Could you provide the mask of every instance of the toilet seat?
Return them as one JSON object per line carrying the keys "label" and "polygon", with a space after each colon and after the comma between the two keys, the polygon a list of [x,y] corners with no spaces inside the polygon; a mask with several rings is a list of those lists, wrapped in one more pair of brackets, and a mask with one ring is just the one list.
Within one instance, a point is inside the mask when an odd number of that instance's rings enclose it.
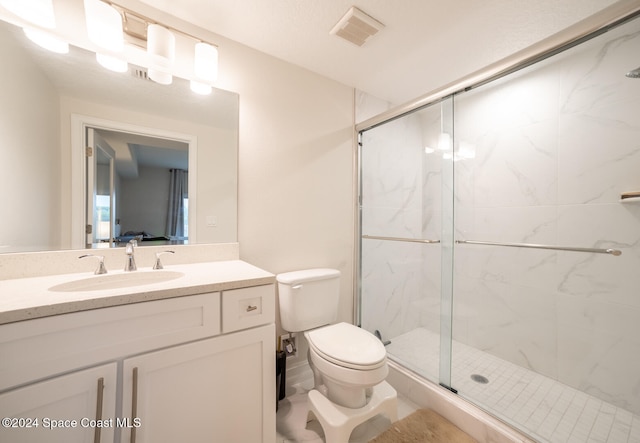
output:
{"label": "toilet seat", "polygon": [[387,377],[389,369],[385,359],[382,364],[374,368],[360,369],[356,369],[345,367],[327,360],[310,348],[309,353],[310,361],[322,375],[325,385],[328,378],[342,384],[348,385],[352,387],[370,387],[382,381]]}
{"label": "toilet seat", "polygon": [[353,325],[344,322],[305,332],[310,349],[319,357],[331,363],[345,368],[364,371],[378,369],[386,364],[386,351],[383,344],[372,334],[367,331]]}
{"label": "toilet seat", "polygon": [[383,382],[387,376],[389,371],[386,361],[386,351],[382,342],[369,332],[347,323],[339,323],[304,332],[304,335],[309,345],[308,360],[314,375],[314,386],[334,404],[351,409],[358,409],[366,406],[371,388]]}

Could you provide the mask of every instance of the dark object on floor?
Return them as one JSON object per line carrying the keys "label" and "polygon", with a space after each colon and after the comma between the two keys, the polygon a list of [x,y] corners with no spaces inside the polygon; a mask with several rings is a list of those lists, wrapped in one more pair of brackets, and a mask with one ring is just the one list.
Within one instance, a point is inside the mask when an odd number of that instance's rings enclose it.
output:
{"label": "dark object on floor", "polygon": [[278,410],[278,406],[279,400],[285,399],[286,379],[286,353],[283,351],[276,351],[276,393],[277,398],[276,403],[276,411]]}

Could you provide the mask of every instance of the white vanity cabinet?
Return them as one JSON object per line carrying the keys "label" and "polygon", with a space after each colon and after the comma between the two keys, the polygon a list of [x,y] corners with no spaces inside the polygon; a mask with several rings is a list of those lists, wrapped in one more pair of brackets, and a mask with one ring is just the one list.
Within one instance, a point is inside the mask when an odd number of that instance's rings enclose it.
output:
{"label": "white vanity cabinet", "polygon": [[139,422],[129,429],[122,429],[122,442],[151,443],[184,441],[193,442],[258,443],[275,441],[275,294],[273,285],[224,290],[221,295],[221,319],[223,335],[125,359],[123,365],[123,416]]}
{"label": "white vanity cabinet", "polygon": [[272,343],[275,332],[273,324],[220,337],[208,339],[131,358],[124,361],[123,416],[139,420],[140,427],[122,430],[122,442],[150,443],[167,442],[213,442],[238,443],[272,441],[276,434],[264,436],[265,424],[270,429],[274,420],[275,376],[271,368]]}
{"label": "white vanity cabinet", "polygon": [[52,442],[80,443],[91,442],[112,442],[114,438],[114,429],[112,425],[115,418],[116,402],[117,368],[116,362],[63,375],[0,394],[0,416],[4,420],[0,428],[0,441],[16,443]]}
{"label": "white vanity cabinet", "polygon": [[[38,419],[40,427],[17,430],[0,426],[0,442],[128,442],[171,443],[176,442],[275,443],[275,294],[274,283],[207,293],[148,301],[45,317],[0,325],[0,417],[12,417],[17,425],[27,425],[18,418]],[[43,427],[43,419],[69,421],[57,423],[64,428],[53,430]]]}

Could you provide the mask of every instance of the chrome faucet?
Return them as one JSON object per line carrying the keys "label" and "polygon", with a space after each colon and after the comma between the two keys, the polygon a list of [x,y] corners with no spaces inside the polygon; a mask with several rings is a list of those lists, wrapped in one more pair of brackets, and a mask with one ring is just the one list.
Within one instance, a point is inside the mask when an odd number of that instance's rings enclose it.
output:
{"label": "chrome faucet", "polygon": [[125,250],[127,256],[127,260],[124,271],[128,272],[138,270],[135,263],[134,252],[134,248],[137,247],[137,240],[132,238],[127,244]]}
{"label": "chrome faucet", "polygon": [[98,275],[107,273],[107,271],[104,264],[104,256],[90,254],[86,254],[78,257],[80,259],[82,259],[88,257],[94,257],[98,259],[99,260],[98,267],[95,271],[94,274]]}
{"label": "chrome faucet", "polygon": [[175,252],[176,251],[168,250],[166,251],[157,252],[155,255],[156,259],[155,258],[155,263],[153,267],[154,270],[163,269],[163,266],[160,260],[160,256],[163,254],[169,253],[174,254]]}

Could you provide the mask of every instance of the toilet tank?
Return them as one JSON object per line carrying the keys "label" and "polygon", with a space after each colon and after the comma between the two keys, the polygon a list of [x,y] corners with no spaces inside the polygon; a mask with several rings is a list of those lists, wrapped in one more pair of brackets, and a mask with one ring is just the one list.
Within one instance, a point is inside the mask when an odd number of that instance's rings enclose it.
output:
{"label": "toilet tank", "polygon": [[308,330],[335,322],[337,317],[340,287],[340,270],[322,268],[290,272],[277,275],[281,325],[284,330],[290,332],[298,332]]}

